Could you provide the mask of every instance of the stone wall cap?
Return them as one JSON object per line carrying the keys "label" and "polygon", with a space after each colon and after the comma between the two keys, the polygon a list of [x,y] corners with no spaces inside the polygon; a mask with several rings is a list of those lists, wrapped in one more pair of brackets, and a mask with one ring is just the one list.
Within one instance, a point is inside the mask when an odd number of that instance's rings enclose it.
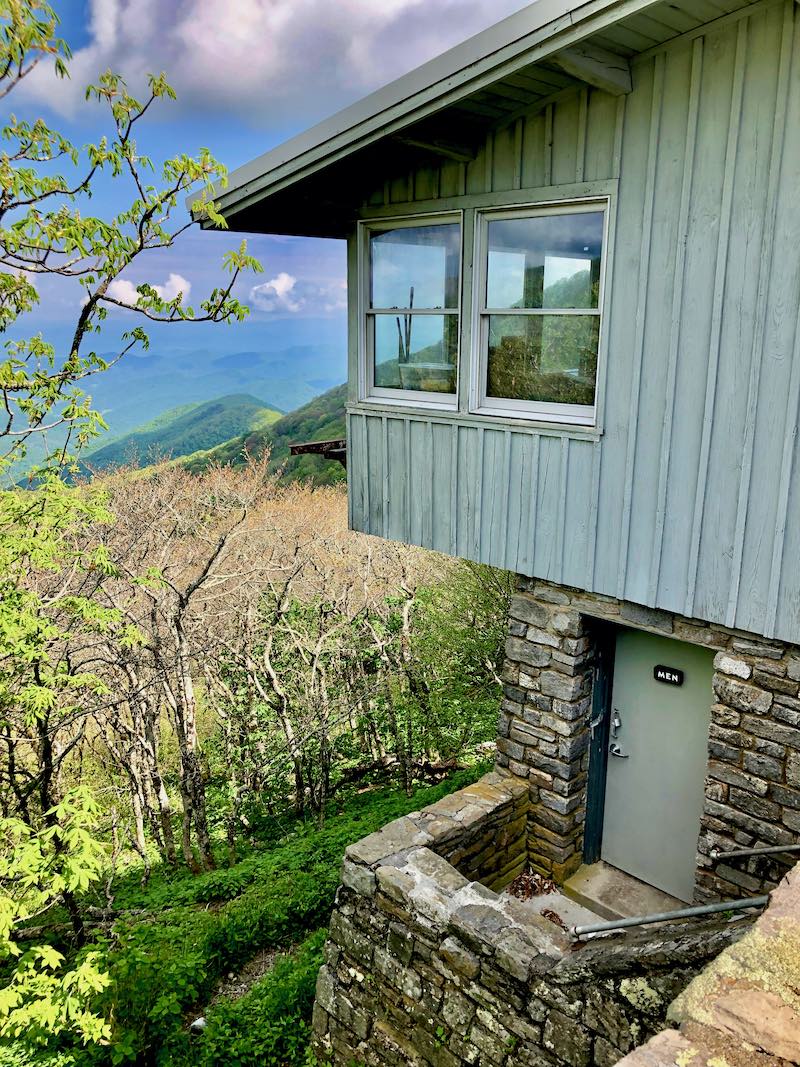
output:
{"label": "stone wall cap", "polygon": [[496,785],[516,798],[522,798],[528,791],[528,785],[526,781],[520,778],[507,769],[498,767],[484,776],[480,781],[488,783],[490,785]]}
{"label": "stone wall cap", "polygon": [[449,816],[430,811],[426,811],[420,814],[418,825],[424,832],[430,835],[434,844],[440,846],[457,838],[463,833],[463,828],[459,822]]}
{"label": "stone wall cap", "polygon": [[512,795],[510,791],[497,784],[492,783],[483,778],[453,795],[460,797],[471,803],[480,805],[488,810],[509,803]]}
{"label": "stone wall cap", "polygon": [[422,875],[433,880],[442,889],[454,893],[470,884],[468,879],[464,876],[446,860],[428,848],[419,848],[408,854],[408,866],[412,867]]}
{"label": "stone wall cap", "polygon": [[503,909],[515,927],[523,930],[539,953],[560,958],[572,955],[574,947],[568,935],[553,922],[540,914],[528,903],[511,896],[503,896],[502,901]]}
{"label": "stone wall cap", "polygon": [[508,919],[499,907],[484,901],[466,901],[455,907],[450,918],[450,931],[469,947],[485,955],[492,956],[500,936],[508,928]]}
{"label": "stone wall cap", "polygon": [[403,817],[388,824],[380,830],[367,836],[346,849],[345,856],[352,861],[373,867],[392,856],[410,848],[424,846],[432,843],[433,839],[431,835],[420,828],[418,824],[407,817]]}
{"label": "stone wall cap", "polygon": [[402,902],[406,900],[416,885],[416,880],[413,874],[404,868],[388,866],[382,866],[377,869],[376,876],[378,887],[385,895],[398,902]]}
{"label": "stone wall cap", "polygon": [[463,807],[464,803],[462,796],[462,790],[448,795],[423,810],[423,816],[429,816],[433,815],[454,818]]}

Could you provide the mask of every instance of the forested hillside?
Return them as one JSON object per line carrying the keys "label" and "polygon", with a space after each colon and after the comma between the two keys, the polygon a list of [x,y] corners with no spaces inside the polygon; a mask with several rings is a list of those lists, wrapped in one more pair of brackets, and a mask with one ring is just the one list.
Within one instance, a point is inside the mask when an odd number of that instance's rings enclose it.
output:
{"label": "forested hillside", "polygon": [[[177,244],[192,226],[226,228],[214,197],[227,172],[206,149],[154,159],[141,154],[141,124],[176,96],[164,73],[141,79],[141,99],[110,69],[84,91],[91,104],[74,122],[92,141],[79,147],[36,115],[9,118],[0,155],[3,184],[0,235],[0,326],[10,337],[0,355],[0,609],[0,1067],[313,1066],[308,1037],[313,987],[344,848],[364,834],[462,784],[492,751],[510,576],[347,531],[344,487],[310,484],[344,476],[310,457],[281,466],[293,441],[343,436],[344,387],[333,390],[282,419],[261,404],[253,368],[275,372],[293,406],[341,379],[337,354],[325,345],[256,359],[229,344],[223,355],[191,360],[207,330],[241,325],[250,312],[236,294],[264,290],[247,282],[263,268],[244,242],[215,246],[221,262],[189,280],[167,272]],[[0,2],[0,96],[7,97],[36,66],[52,94],[60,93],[72,53],[47,2]],[[140,474],[128,463],[131,450],[194,451],[190,464],[165,459]],[[102,439],[108,417],[119,432],[134,428],[154,399],[171,411],[123,440]],[[194,345],[151,347],[152,329],[194,332]],[[40,302],[63,315],[61,340],[42,326]]]}
{"label": "forested hillside", "polygon": [[246,394],[233,394],[202,403],[187,404],[170,410],[125,435],[86,452],[84,467],[94,472],[113,466],[127,464],[150,465],[166,458],[187,456],[202,449],[209,449],[236,436],[264,429],[281,417],[281,412]]}
{"label": "forested hillside", "polygon": [[342,384],[268,425],[240,435],[210,450],[189,457],[186,463],[187,469],[196,473],[215,463],[239,466],[244,464],[248,455],[258,457],[268,448],[270,452],[272,470],[281,469],[282,480],[288,482],[309,480],[318,485],[336,484],[345,480],[345,472],[340,463],[314,455],[289,456],[290,445],[306,442],[344,438],[346,430],[345,421],[346,385]]}
{"label": "forested hillside", "polygon": [[[90,522],[62,521],[59,550],[74,563],[31,575],[49,606],[50,629],[41,650],[42,662],[67,664],[62,695],[32,718],[25,712],[24,677],[11,686],[0,764],[3,793],[23,818],[14,832],[25,842],[25,806],[61,812],[60,835],[84,836],[83,880],[65,893],[57,880],[41,883],[36,911],[22,916],[15,942],[51,945],[71,964],[92,963],[79,1004],[97,1020],[97,1040],[83,1046],[68,1026],[59,1036],[31,1018],[11,1060],[0,1036],[0,1063],[65,1065],[91,1063],[307,1064],[308,1019],[326,922],[346,844],[463,782],[453,771],[475,767],[494,733],[509,582],[504,575],[400,545],[372,541],[346,530],[346,495],[337,487],[282,486],[263,459],[239,467],[217,467],[195,475],[172,463],[153,468],[148,478],[131,478],[126,470],[64,493],[93,507]],[[58,854],[41,845],[47,871],[60,871]],[[192,1038],[188,1026],[200,1014],[208,1025]],[[44,489],[15,495],[30,504]],[[437,792],[418,793],[425,783],[439,783]],[[49,759],[40,761],[44,736]]]}
{"label": "forested hillside", "polygon": [[290,446],[302,442],[345,438],[346,385],[340,385],[292,412],[283,414],[246,394],[235,394],[204,403],[189,404],[171,409],[128,434],[108,442],[102,437],[98,445],[86,451],[81,463],[82,474],[89,475],[117,466],[151,467],[167,458],[178,460],[192,473],[199,473],[217,465],[243,467],[249,457],[259,457],[268,451],[270,456],[269,470],[279,472],[284,483],[309,481],[316,485],[338,484],[345,481],[345,471],[341,464],[313,455],[290,456]]}

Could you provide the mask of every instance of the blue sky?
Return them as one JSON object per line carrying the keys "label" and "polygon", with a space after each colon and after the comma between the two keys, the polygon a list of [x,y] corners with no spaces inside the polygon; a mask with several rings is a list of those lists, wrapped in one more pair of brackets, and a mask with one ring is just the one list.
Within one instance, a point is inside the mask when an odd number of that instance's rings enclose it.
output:
{"label": "blue sky", "polygon": [[[178,93],[178,103],[164,103],[139,137],[140,148],[157,162],[180,151],[193,153],[203,146],[232,169],[526,4],[521,0],[226,0],[54,0],[62,32],[74,52],[68,82],[59,81],[42,65],[7,100],[2,119],[11,111],[30,120],[40,115],[79,145],[98,139],[104,130],[101,107],[84,102],[83,87],[109,66],[122,74],[135,92],[143,86],[146,72],[164,70]],[[155,343],[197,352],[199,362],[212,353],[290,348],[324,341],[341,349],[341,374],[344,378],[344,249],[339,242],[253,235],[250,249],[264,264],[264,275],[243,282],[237,295],[253,308],[249,322],[231,327],[175,326],[154,334]],[[177,245],[126,279],[134,285],[146,279],[169,292],[188,288],[193,302],[218,281],[221,254],[238,239],[232,235],[192,231]],[[26,335],[40,330],[62,344],[75,320],[81,295],[69,286],[42,283],[40,308],[23,322]],[[98,216],[120,209],[130,192],[104,182],[90,206]],[[148,418],[158,410],[158,396],[153,396]]]}

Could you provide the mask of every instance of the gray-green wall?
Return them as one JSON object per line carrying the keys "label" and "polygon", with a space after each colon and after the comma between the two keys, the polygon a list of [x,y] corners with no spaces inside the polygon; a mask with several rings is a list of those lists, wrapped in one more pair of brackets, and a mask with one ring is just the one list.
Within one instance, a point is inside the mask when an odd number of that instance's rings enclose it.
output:
{"label": "gray-green wall", "polygon": [[[793,0],[754,4],[747,17],[733,18],[633,60],[633,93],[617,100],[598,91],[577,91],[491,135],[475,161],[397,175],[379,175],[363,217],[448,208],[465,210],[465,254],[460,413],[452,415],[352,403],[348,429],[351,523],[354,528],[739,628],[800,641],[800,468],[796,446],[800,381],[800,9]],[[616,210],[607,291],[605,364],[600,383],[600,432],[540,428],[468,415],[467,381],[470,352],[470,254],[474,208],[587,193],[609,190]],[[355,385],[357,313],[351,306],[351,384]]]}

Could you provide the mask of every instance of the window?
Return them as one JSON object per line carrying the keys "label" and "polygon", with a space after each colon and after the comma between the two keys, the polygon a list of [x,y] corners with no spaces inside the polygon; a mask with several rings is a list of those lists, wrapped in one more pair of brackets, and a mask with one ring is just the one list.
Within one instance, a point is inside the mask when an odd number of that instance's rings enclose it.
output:
{"label": "window", "polygon": [[473,403],[478,411],[589,425],[595,421],[595,401],[601,314],[602,262],[605,222],[605,202],[528,210],[488,213],[480,215],[476,257],[478,342],[479,348]]}
{"label": "window", "polygon": [[461,222],[451,216],[446,218],[405,220],[399,223],[379,223],[366,228],[365,314],[366,392],[372,396],[411,400],[451,407],[455,405],[458,357],[461,239]]}

